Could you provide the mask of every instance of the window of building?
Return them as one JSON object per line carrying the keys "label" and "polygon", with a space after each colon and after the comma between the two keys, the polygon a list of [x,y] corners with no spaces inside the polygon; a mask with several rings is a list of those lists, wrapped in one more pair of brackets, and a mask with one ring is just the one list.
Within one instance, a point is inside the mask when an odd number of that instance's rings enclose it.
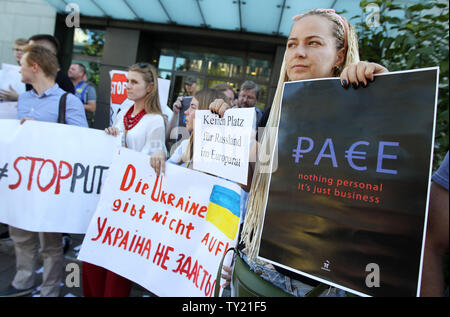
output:
{"label": "window of building", "polygon": [[201,72],[204,64],[205,58],[204,54],[198,53],[181,51],[179,52],[178,52],[175,64],[175,70],[180,71],[186,71]]}
{"label": "window of building", "polygon": [[195,77],[198,81],[198,91],[204,87],[213,87],[219,83],[226,83],[233,87],[237,95],[241,84],[246,80],[251,80],[257,83],[260,87],[260,94],[257,106],[263,110],[267,102],[268,92],[268,87],[271,69],[271,61],[259,58],[240,56],[232,56],[229,54],[215,54],[207,52],[196,52],[181,50],[176,50],[163,48],[158,59],[158,73],[161,78],[168,79],[172,81],[169,97],[169,106],[170,108],[177,97],[184,94],[184,81],[189,77]]}
{"label": "window of building", "polygon": [[205,54],[205,59],[207,62],[207,67],[206,72],[211,75],[228,77],[232,78],[241,75],[244,62],[243,58],[224,56],[209,54]]}
{"label": "window of building", "polygon": [[172,70],[175,57],[175,51],[171,50],[163,49],[162,48],[158,63],[158,69]]}
{"label": "window of building", "polygon": [[246,75],[252,80],[258,79],[263,80],[269,80],[270,76],[271,64],[269,61],[265,60],[255,59],[249,58],[248,61],[246,69]]}

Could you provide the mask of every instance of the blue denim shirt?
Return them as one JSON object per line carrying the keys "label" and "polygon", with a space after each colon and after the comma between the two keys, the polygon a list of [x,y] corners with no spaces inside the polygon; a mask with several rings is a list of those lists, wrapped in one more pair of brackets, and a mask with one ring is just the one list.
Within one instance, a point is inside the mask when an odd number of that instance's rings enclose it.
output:
{"label": "blue denim shirt", "polygon": [[446,156],[441,164],[439,169],[435,172],[432,178],[432,180],[448,190],[449,190],[449,153],[447,152]]}
{"label": "blue denim shirt", "polygon": [[[60,88],[57,83],[55,85],[47,90],[40,96],[38,95],[34,89],[25,92],[18,97],[18,115],[17,117],[19,120],[25,117],[31,117],[38,121],[54,122],[58,122],[59,103],[60,97],[66,92]],[[74,94],[68,94],[66,102],[66,120],[67,124],[84,127],[88,127],[84,107],[80,100]]]}

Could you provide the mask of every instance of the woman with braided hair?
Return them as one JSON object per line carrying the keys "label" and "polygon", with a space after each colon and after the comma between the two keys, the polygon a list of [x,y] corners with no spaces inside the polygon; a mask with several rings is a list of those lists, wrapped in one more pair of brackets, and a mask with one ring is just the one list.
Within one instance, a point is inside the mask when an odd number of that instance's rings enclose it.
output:
{"label": "woman with braided hair", "polygon": [[[289,294],[296,296],[304,296],[317,285],[315,281],[256,260],[260,237],[262,230],[265,208],[267,204],[270,176],[269,168],[273,159],[275,146],[268,134],[278,128],[279,124],[283,86],[285,82],[318,78],[340,77],[341,83],[344,88],[348,88],[350,84],[355,88],[368,86],[369,81],[374,81],[374,75],[387,72],[386,68],[375,63],[361,62],[359,56],[357,38],[354,30],[350,23],[331,9],[314,9],[293,18],[293,24],[287,42],[285,54],[275,95],[271,108],[265,111],[259,127],[270,127],[265,129],[260,142],[260,154],[270,153],[268,162],[251,164],[251,169],[254,173],[247,203],[247,209],[241,234],[241,240],[244,244],[244,252],[240,254],[249,265],[252,271],[262,272],[261,277]],[[210,110],[222,116],[226,110],[230,108],[223,100],[217,100],[210,106]],[[324,292],[322,294],[342,295],[343,292]]]}

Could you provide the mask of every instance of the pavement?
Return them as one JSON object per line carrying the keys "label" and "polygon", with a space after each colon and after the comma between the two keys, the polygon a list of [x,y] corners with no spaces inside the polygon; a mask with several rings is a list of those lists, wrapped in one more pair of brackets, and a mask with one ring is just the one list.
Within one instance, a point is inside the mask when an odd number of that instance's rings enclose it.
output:
{"label": "pavement", "polygon": [[[81,263],[77,258],[84,236],[80,234],[71,234],[72,242],[69,250],[65,254],[65,269],[63,282],[61,286],[61,297],[82,297],[82,287],[81,276],[79,286],[74,278],[75,267],[78,266],[80,274],[81,272]],[[0,240],[0,292],[7,289],[15,274],[15,256],[13,243],[11,239],[4,240]],[[139,285],[134,283],[133,284],[130,295],[130,297],[152,297],[155,296]],[[42,281],[42,272],[43,270],[42,263],[41,257],[38,262],[37,275],[37,289],[30,295],[25,297],[36,297],[40,296],[39,287]],[[5,227],[1,224],[2,230]]]}

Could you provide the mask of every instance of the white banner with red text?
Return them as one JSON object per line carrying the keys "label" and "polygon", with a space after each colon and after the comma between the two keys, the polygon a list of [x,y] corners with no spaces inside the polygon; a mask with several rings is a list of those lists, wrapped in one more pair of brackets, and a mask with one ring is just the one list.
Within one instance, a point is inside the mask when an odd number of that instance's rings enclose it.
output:
{"label": "white banner with red text", "polygon": [[120,146],[120,138],[109,136],[103,131],[67,125],[29,120],[20,125],[18,120],[1,119],[0,124],[0,196],[2,200],[0,208],[0,222],[30,231],[49,232],[85,233],[98,202],[102,186],[104,184],[113,154]]}

